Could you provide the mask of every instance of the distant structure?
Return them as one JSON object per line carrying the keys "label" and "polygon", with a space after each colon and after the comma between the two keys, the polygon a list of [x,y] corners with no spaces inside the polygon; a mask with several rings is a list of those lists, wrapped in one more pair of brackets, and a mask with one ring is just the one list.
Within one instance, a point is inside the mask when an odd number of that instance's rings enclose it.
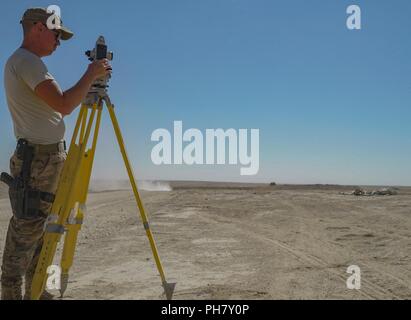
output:
{"label": "distant structure", "polygon": [[365,196],[389,196],[396,195],[399,193],[393,188],[386,188],[370,191],[366,191],[365,189],[359,188],[357,188],[350,193],[341,193],[345,195]]}

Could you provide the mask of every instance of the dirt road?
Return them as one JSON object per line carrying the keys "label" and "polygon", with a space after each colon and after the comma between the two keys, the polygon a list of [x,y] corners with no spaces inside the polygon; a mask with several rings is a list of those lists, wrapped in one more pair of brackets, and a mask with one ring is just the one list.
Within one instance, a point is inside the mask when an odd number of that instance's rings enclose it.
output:
{"label": "dirt road", "polygon": [[[175,183],[171,192],[141,192],[169,283],[177,282],[174,299],[411,299],[411,188],[401,188],[397,196],[358,197],[339,194],[349,188],[329,186],[265,186]],[[158,299],[163,297],[160,280],[131,190],[94,192],[89,195],[88,212],[80,237],[75,261],[65,299]],[[4,198],[0,200],[0,251],[3,248],[10,211],[8,199]],[[348,290],[346,284],[349,265],[358,265],[361,269],[361,290]]]}

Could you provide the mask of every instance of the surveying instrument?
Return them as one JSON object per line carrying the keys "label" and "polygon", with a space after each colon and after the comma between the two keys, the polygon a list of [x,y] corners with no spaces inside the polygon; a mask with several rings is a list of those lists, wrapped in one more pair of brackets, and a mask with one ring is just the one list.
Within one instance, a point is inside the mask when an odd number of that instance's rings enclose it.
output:
{"label": "surveying instrument", "polygon": [[[44,291],[48,276],[48,268],[52,265],[58,243],[65,232],[64,245],[61,260],[60,294],[62,298],[67,287],[70,269],[72,265],[78,236],[86,210],[86,202],[101,119],[104,102],[107,107],[125,165],[135,198],[159,273],[166,298],[170,300],[174,291],[175,283],[167,283],[156,246],[142,202],[140,198],[132,169],[125,149],[123,139],[115,113],[107,91],[110,74],[95,81],[82,104],[78,117],[65,163],[61,175],[58,187],[49,217],[45,226],[44,240],[39,260],[32,283],[31,300],[38,300]],[[113,52],[108,52],[104,37],[100,36],[97,41],[94,49],[86,52],[90,61],[105,59],[113,60]],[[91,148],[86,147],[91,140]]]}

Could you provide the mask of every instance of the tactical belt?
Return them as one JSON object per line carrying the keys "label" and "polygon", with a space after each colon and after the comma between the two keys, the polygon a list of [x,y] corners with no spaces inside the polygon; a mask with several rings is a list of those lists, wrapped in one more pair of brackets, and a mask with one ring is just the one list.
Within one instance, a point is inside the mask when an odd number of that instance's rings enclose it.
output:
{"label": "tactical belt", "polygon": [[61,141],[61,142],[54,144],[44,145],[28,143],[27,142],[28,146],[33,147],[33,150],[35,154],[41,153],[45,153],[64,152],[66,149],[66,145],[65,141]]}

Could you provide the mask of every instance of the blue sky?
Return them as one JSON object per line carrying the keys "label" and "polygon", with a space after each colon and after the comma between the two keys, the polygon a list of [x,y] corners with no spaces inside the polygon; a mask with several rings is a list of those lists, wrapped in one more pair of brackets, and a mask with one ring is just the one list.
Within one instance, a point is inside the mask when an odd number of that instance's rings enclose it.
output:
{"label": "blue sky", "polygon": [[[92,47],[98,35],[103,34],[115,56],[110,92],[136,175],[140,179],[173,179],[266,182],[411,185],[411,107],[411,49],[409,35],[411,28],[411,2],[404,0],[385,1],[301,0],[280,1],[258,0],[183,0],[121,1],[21,1],[2,1],[2,10],[6,13],[1,20],[0,62],[3,66],[8,57],[21,43],[20,17],[27,7],[56,4],[61,7],[63,20],[75,33],[75,38],[62,44],[54,55],[43,60],[63,88],[67,89],[78,80],[87,67],[84,51]],[[182,120],[184,128],[260,129],[260,170],[258,176],[240,177],[240,166],[154,166],[149,155],[155,144],[149,139],[156,128],[168,128],[171,132],[174,120]],[[94,178],[125,178],[126,174],[107,114],[105,114],[95,165]],[[2,89],[0,95],[0,169],[7,170],[9,158],[15,144],[11,121]],[[352,3],[362,8],[362,31],[351,31],[346,28],[346,8]],[[66,119],[66,140],[70,139],[77,112]]]}

